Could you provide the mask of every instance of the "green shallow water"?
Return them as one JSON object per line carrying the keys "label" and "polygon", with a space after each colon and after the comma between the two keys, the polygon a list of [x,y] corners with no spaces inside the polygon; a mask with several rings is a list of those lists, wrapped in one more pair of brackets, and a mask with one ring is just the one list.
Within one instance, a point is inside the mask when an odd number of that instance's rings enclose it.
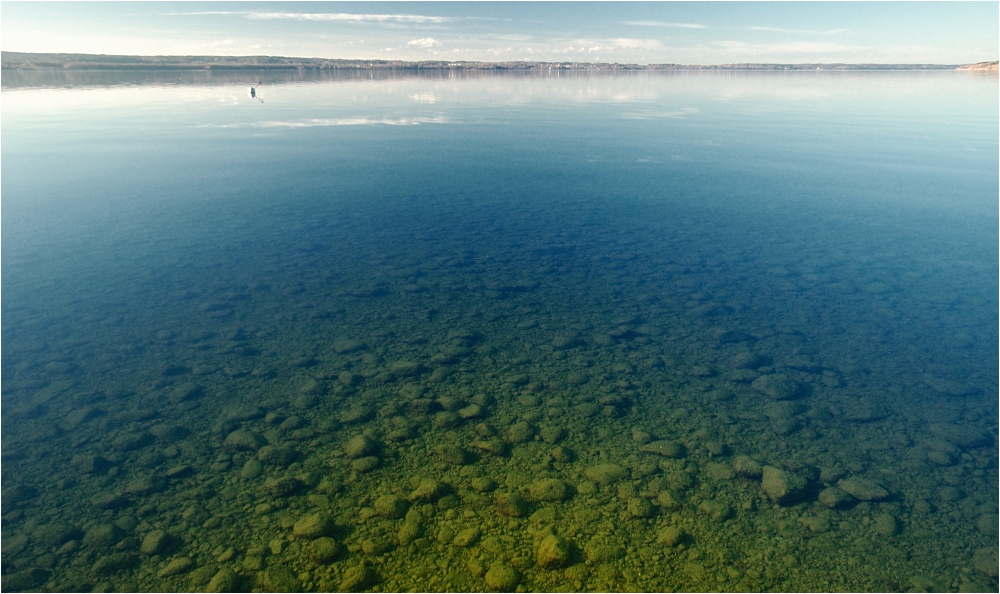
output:
{"label": "green shallow water", "polygon": [[[32,104],[31,89],[4,88],[3,586],[5,590],[92,591],[482,591],[996,591],[997,583],[996,79],[879,75],[826,78],[720,76],[422,79],[277,85],[265,105],[206,106],[201,94],[178,107],[139,100],[97,122],[82,117],[89,105],[105,106],[116,87],[80,91],[68,116]],[[225,97],[242,89],[224,85],[189,92]],[[78,134],[94,139],[87,150],[59,143]],[[60,130],[57,140],[33,136],[40,129]],[[942,97],[965,100],[941,113]]]}

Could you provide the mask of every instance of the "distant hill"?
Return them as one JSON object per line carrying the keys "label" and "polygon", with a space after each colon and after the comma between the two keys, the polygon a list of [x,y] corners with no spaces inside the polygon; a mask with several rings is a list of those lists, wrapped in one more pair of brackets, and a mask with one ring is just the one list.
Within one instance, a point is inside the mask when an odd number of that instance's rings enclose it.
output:
{"label": "distant hill", "polygon": [[133,56],[90,54],[58,54],[10,52],[0,52],[0,68],[27,70],[246,70],[277,70],[308,69],[331,70],[491,70],[536,71],[566,70],[579,71],[648,71],[671,70],[740,70],[744,71],[851,70],[997,70],[997,61],[969,65],[915,64],[825,64],[821,63],[795,64],[742,63],[707,65],[655,64],[644,65],[611,63],[514,61],[510,62],[444,61],[350,60],[264,56]]}
{"label": "distant hill", "polygon": [[990,62],[982,62],[960,66],[957,70],[984,71],[992,71],[996,72],[1000,70],[999,66],[1000,62],[996,61],[992,61]]}

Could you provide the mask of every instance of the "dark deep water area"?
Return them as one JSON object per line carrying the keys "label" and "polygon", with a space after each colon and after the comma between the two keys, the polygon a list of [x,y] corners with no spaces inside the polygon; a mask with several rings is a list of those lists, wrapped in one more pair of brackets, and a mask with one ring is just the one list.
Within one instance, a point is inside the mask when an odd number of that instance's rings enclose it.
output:
{"label": "dark deep water area", "polygon": [[998,591],[998,77],[964,72],[854,72],[500,75],[492,74],[263,75],[257,102],[237,74],[105,74],[47,79],[4,71],[2,95],[2,582],[7,591]]}

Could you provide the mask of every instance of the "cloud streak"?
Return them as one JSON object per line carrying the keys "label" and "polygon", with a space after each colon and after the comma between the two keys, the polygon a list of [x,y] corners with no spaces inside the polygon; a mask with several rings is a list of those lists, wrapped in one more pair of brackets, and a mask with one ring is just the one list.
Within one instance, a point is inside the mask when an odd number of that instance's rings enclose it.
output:
{"label": "cloud streak", "polygon": [[705,25],[690,23],[679,23],[650,20],[637,20],[633,21],[623,21],[623,24],[634,26],[651,27],[683,28],[692,29],[705,29]]}
{"label": "cloud streak", "polygon": [[247,18],[254,20],[288,20],[328,22],[367,23],[381,24],[385,23],[428,24],[440,24],[455,21],[451,17],[405,14],[364,14],[342,13],[305,13],[283,12],[249,12],[245,14]]}
{"label": "cloud streak", "polygon": [[833,35],[846,32],[849,30],[843,28],[824,31],[792,29],[763,26],[752,26],[747,29],[754,31],[809,35]]}
{"label": "cloud streak", "polygon": [[407,42],[407,45],[419,48],[429,48],[434,47],[440,45],[440,42],[434,39],[429,37],[414,39]]}

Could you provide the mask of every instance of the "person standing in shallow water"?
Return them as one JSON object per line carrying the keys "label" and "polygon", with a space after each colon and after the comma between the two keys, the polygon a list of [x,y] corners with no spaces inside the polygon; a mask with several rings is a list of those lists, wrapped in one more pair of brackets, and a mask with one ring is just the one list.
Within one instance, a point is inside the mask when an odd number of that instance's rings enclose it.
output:
{"label": "person standing in shallow water", "polygon": [[[257,96],[256,88],[253,85],[248,88],[248,96],[252,99],[256,99],[262,103],[263,103],[263,99]],[[258,82],[258,88],[263,82]]]}

